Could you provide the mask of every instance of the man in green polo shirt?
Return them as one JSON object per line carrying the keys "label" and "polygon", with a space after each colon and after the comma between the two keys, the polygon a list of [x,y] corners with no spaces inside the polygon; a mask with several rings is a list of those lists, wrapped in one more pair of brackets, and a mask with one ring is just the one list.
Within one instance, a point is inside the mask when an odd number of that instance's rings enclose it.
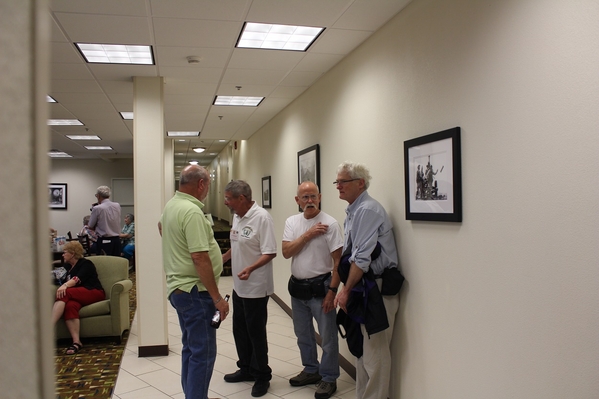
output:
{"label": "man in green polo shirt", "polygon": [[206,399],[216,357],[216,330],[211,327],[211,319],[216,310],[220,311],[222,321],[229,314],[229,305],[222,297],[218,288],[219,277],[223,269],[221,251],[214,237],[212,229],[202,210],[204,205],[201,201],[206,198],[210,185],[210,176],[205,168],[195,165],[190,165],[181,172],[179,189],[165,207],[159,223],[159,229],[162,236],[163,265],[165,272],[169,300],[177,312],[182,332],[182,358],[181,381],[186,399]]}

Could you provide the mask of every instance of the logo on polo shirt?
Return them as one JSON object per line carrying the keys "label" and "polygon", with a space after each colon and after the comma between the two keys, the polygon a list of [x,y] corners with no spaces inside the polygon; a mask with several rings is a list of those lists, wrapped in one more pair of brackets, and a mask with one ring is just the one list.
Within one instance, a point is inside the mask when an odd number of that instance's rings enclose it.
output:
{"label": "logo on polo shirt", "polygon": [[241,236],[244,238],[250,238],[253,232],[252,228],[250,227],[244,227],[241,232]]}

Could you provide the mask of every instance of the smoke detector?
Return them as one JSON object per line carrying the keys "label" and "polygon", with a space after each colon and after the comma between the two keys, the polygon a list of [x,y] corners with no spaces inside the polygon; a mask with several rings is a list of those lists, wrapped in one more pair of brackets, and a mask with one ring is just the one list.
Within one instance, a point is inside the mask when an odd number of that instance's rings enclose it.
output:
{"label": "smoke detector", "polygon": [[197,56],[187,56],[186,58],[188,63],[191,64],[199,64],[201,60],[201,58]]}

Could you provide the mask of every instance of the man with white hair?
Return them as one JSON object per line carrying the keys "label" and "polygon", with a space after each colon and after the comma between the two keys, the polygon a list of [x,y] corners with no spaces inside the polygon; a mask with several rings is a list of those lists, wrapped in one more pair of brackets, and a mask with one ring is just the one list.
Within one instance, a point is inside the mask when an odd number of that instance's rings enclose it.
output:
{"label": "man with white hair", "polygon": [[92,208],[89,224],[89,227],[95,230],[98,236],[96,249],[98,255],[106,254],[104,255],[120,256],[121,252],[120,234],[121,230],[120,222],[121,220],[121,207],[119,203],[110,201],[111,189],[106,186],[99,186],[95,195],[99,204]]}
{"label": "man with white hair", "polygon": [[[391,220],[382,205],[367,193],[371,178],[367,168],[362,163],[344,162],[338,168],[335,184],[339,192],[339,197],[349,203],[346,210],[347,216],[344,223],[345,237],[344,249],[339,268],[341,279],[345,281],[335,300],[335,304],[339,306],[352,317],[352,310],[348,311],[348,304],[351,300],[351,290],[361,285],[365,291],[375,291],[380,301],[369,301],[374,297],[368,296],[369,303],[364,322],[359,322],[362,335],[362,356],[357,358],[356,371],[356,396],[361,399],[381,399],[389,397],[391,358],[390,346],[396,314],[399,307],[399,297],[398,292],[403,278],[398,271],[398,255]],[[373,318],[384,325],[374,333],[368,328]],[[387,282],[394,281],[392,292],[386,292]],[[388,274],[396,276],[397,280],[387,279]],[[371,306],[375,306],[380,312],[373,312]]]}

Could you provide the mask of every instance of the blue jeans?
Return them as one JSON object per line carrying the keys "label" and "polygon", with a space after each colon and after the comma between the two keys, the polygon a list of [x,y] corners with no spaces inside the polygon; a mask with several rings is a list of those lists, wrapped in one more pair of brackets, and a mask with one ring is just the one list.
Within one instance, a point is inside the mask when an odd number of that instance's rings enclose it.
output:
{"label": "blue jeans", "polygon": [[[330,382],[335,382],[340,375],[338,358],[339,354],[338,339],[336,319],[336,312],[334,309],[327,313],[324,312],[322,308],[323,298],[313,298],[309,300],[302,300],[291,297],[294,330],[297,337],[297,341],[301,356],[302,363],[304,367],[304,371],[308,373],[319,373],[322,377],[323,381]],[[323,353],[320,366],[318,360],[317,345],[312,317],[316,320],[318,327],[319,333],[322,339],[322,347]]]}
{"label": "blue jeans", "polygon": [[182,333],[182,359],[181,380],[184,393],[186,399],[206,399],[213,370],[217,351],[216,340],[216,329],[211,327],[211,319],[216,309],[210,296],[206,291],[199,292],[196,285],[190,293],[183,293],[174,292],[168,299],[177,312]]}
{"label": "blue jeans", "polygon": [[253,376],[258,381],[270,381],[272,378],[272,371],[268,364],[268,347],[266,326],[268,317],[267,306],[269,298],[268,296],[261,298],[245,298],[239,297],[235,291],[233,291],[233,333],[239,360],[236,364],[242,372]]}
{"label": "blue jeans", "polygon": [[124,255],[125,258],[130,259],[133,257],[135,250],[135,245],[131,244],[127,244],[123,246],[122,251]]}

